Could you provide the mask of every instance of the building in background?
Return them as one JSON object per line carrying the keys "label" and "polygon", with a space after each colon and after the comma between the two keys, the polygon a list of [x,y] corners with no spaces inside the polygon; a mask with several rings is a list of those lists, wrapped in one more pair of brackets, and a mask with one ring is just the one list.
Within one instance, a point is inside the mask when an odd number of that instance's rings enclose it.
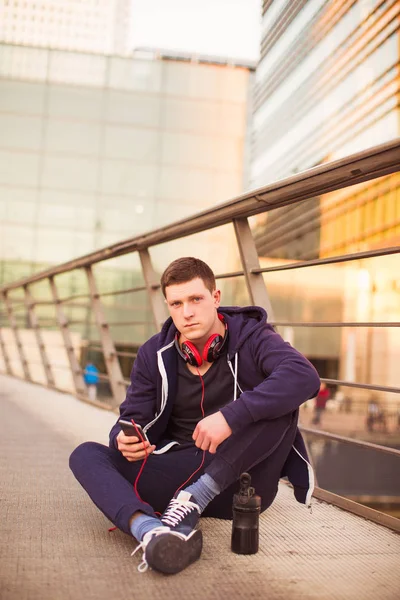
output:
{"label": "building in background", "polygon": [[129,53],[129,22],[131,11],[131,0],[70,0],[66,1],[54,0],[0,0],[0,41],[9,44],[19,44],[63,50],[91,52],[95,53],[125,55]]}
{"label": "building in background", "polygon": [[[26,276],[50,265],[64,262],[111,244],[150,231],[204,210],[241,193],[244,186],[247,137],[248,101],[253,74],[250,68],[209,57],[203,62],[201,57],[176,56],[147,51],[129,58],[8,44],[1,44],[0,53],[0,284]],[[209,261],[217,272],[227,270],[233,263],[229,240],[234,231],[227,226],[223,230],[205,232],[186,240],[186,251]],[[131,255],[113,260],[108,271],[102,273],[102,287],[110,290],[139,285],[140,264]],[[155,269],[162,271],[168,261],[183,253],[179,240],[152,252]],[[65,296],[85,290],[85,277],[74,271],[63,283]],[[137,342],[150,332],[142,329]],[[132,338],[130,331],[121,333],[122,337]],[[143,306],[148,307],[143,294]]]}
{"label": "building in background", "polygon": [[[394,0],[343,0],[273,1],[264,0],[263,7],[261,58],[256,71],[250,186],[259,187],[281,178],[397,138],[400,132],[399,95],[400,91],[399,63],[400,51],[400,3]],[[383,178],[305,201],[296,206],[282,208],[253,220],[260,256],[293,260],[332,256],[384,246],[398,245],[400,237],[400,175],[394,174]],[[289,310],[296,321],[398,321],[400,304],[399,257],[395,255],[384,259],[377,258],[336,268],[336,279],[340,300],[319,279],[322,267],[315,267],[315,282],[303,287],[301,302],[293,302]],[[328,376],[340,375],[343,379],[396,385],[395,365],[400,353],[400,341],[389,328],[364,330],[345,328],[342,335],[338,329],[314,329],[312,333],[298,327],[291,335],[300,351],[313,339],[313,359],[320,364],[320,374]],[[330,310],[310,309],[316,288]],[[276,306],[277,318],[289,316],[279,301]],[[274,286],[274,274],[268,274],[267,284]],[[331,372],[336,360],[338,372]]]}

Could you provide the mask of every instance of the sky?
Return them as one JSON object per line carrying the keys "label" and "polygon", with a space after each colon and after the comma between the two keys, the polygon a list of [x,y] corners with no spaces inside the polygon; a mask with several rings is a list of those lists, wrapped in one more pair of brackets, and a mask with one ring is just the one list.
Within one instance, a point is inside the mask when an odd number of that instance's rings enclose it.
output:
{"label": "sky", "polygon": [[132,18],[131,41],[133,48],[142,47],[160,48],[202,54],[210,54],[222,57],[238,58],[253,61],[258,60],[259,54],[261,14],[261,0],[132,0]]}

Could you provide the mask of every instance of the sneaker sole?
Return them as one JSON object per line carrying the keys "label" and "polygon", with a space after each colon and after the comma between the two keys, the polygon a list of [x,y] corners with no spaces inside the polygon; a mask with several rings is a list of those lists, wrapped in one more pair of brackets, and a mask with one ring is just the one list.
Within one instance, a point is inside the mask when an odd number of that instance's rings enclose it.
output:
{"label": "sneaker sole", "polygon": [[149,543],[146,549],[146,559],[149,566],[156,571],[166,574],[174,574],[181,571],[194,562],[200,557],[202,550],[202,534],[201,530],[196,530],[186,541],[168,533],[154,537]]}

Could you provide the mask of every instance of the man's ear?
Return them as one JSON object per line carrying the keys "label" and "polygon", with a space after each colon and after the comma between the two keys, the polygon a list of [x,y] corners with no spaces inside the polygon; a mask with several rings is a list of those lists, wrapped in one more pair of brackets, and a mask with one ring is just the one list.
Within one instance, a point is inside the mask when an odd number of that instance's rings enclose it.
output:
{"label": "man's ear", "polygon": [[218,308],[220,304],[221,298],[221,291],[219,290],[215,290],[213,293],[214,303],[216,308]]}

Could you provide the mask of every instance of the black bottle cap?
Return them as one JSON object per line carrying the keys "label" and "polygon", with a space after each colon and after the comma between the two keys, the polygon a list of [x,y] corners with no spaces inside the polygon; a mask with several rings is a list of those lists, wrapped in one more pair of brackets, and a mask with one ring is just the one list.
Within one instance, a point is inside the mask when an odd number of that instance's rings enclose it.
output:
{"label": "black bottle cap", "polygon": [[253,508],[259,508],[261,505],[261,497],[255,494],[255,489],[251,485],[251,478],[250,474],[246,473],[242,473],[240,477],[240,489],[238,493],[234,495],[233,499],[233,503],[234,507]]}

